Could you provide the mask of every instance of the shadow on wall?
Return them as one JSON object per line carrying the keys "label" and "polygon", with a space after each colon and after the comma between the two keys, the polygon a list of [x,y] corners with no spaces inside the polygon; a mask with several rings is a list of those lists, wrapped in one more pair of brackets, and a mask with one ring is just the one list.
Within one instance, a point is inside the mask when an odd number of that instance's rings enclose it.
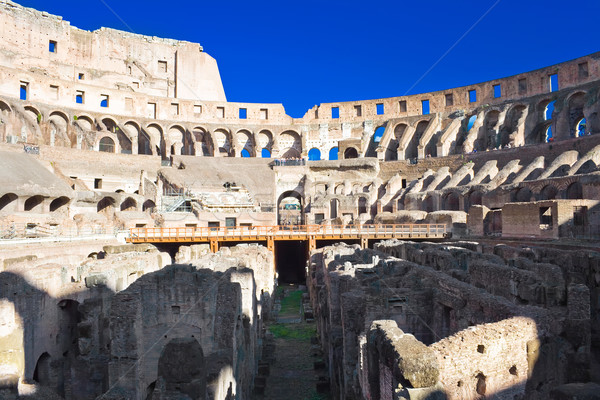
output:
{"label": "shadow on wall", "polygon": [[[254,323],[258,324],[256,302],[252,311],[242,304],[241,281],[245,288],[255,288],[249,296],[257,296],[253,270],[233,268],[221,273],[188,265],[172,265],[138,278],[126,289],[117,293],[107,287],[103,277],[89,276],[85,278],[87,290],[69,293],[68,297],[56,298],[32,284],[21,275],[11,272],[0,272],[0,313],[2,317],[0,349],[3,373],[0,377],[0,398],[16,396],[20,383],[36,384],[37,396],[54,398],[50,391],[76,399],[115,399],[124,394],[128,399],[133,392],[145,398],[153,393],[161,395],[186,395],[192,398],[203,398],[208,392],[216,399],[223,399],[237,392],[248,396],[258,340],[252,332]],[[190,308],[204,316],[218,315],[212,333],[206,328],[207,320],[187,315]],[[190,286],[202,297],[211,292],[210,301],[191,303],[181,295],[190,296]],[[248,360],[238,357],[237,366],[233,365],[235,349],[240,349]],[[143,326],[145,334],[135,333]],[[261,293],[261,300],[266,301],[266,294]],[[164,299],[165,291],[173,292]],[[212,360],[208,366],[205,356]]]}

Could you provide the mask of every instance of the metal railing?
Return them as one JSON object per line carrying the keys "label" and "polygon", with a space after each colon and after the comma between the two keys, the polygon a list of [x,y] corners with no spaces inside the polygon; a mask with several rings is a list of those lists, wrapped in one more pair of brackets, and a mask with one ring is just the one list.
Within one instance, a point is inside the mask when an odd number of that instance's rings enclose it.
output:
{"label": "metal railing", "polygon": [[262,239],[270,238],[283,240],[292,238],[303,239],[311,237],[328,239],[343,238],[359,238],[363,237],[382,238],[442,238],[447,235],[446,224],[374,224],[372,225],[297,225],[275,226],[246,226],[224,227],[185,227],[163,228],[131,228],[128,240],[133,242],[172,241],[192,241]]}
{"label": "metal railing", "polygon": [[116,228],[111,229],[107,229],[103,227],[85,227],[81,228],[73,227],[67,227],[59,225],[16,223],[11,224],[4,224],[0,225],[0,242],[28,239],[40,239],[81,238],[111,235],[112,236],[122,235],[123,231]]}

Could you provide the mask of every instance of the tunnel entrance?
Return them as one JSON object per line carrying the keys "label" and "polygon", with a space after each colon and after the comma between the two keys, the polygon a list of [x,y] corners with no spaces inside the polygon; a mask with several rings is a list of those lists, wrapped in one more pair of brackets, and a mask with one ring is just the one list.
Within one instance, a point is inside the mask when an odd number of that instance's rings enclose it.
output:
{"label": "tunnel entrance", "polygon": [[275,260],[279,283],[283,283],[292,284],[290,283],[304,284],[306,279],[305,274],[305,270],[307,255],[307,242],[298,240],[299,241],[292,240],[294,241],[275,241]]}

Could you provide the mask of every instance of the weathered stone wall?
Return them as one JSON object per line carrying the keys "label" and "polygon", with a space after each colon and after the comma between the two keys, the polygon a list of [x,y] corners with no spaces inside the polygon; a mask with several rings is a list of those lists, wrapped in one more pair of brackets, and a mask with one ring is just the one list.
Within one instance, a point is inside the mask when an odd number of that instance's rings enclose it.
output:
{"label": "weathered stone wall", "polygon": [[567,271],[538,257],[535,261],[521,257],[505,259],[497,255],[478,252],[482,246],[472,242],[456,242],[452,245],[385,241],[375,246],[378,250],[410,261],[393,258],[382,253],[341,245],[317,250],[312,254],[308,284],[319,328],[321,343],[328,356],[333,391],[345,398],[385,398],[374,394],[373,387],[380,387],[385,377],[385,393],[393,393],[398,389],[407,393],[416,388],[388,370],[379,368],[379,378],[373,378],[374,370],[367,367],[371,356],[368,345],[368,329],[373,321],[383,319],[394,320],[400,330],[411,335],[438,354],[441,388],[434,381],[425,391],[411,392],[413,396],[435,393],[455,399],[478,398],[483,394],[512,399],[515,394],[534,399],[547,398],[551,389],[559,384],[588,380],[591,336],[588,289],[585,285],[573,285]]}

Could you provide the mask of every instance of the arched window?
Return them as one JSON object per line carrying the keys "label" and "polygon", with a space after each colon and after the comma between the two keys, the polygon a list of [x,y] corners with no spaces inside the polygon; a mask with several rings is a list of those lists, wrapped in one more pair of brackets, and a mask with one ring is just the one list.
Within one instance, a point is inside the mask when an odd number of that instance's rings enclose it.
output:
{"label": "arched window", "polygon": [[250,153],[247,149],[243,149],[241,152],[241,157],[244,158],[248,158],[250,157]]}
{"label": "arched window", "polygon": [[472,128],[478,116],[474,115],[469,118],[467,126],[467,133]]}
{"label": "arched window", "polygon": [[358,158],[358,154],[357,150],[353,147],[349,147],[345,149],[344,154],[344,159],[351,159]]}
{"label": "arched window", "polygon": [[99,147],[99,151],[104,152],[114,153],[115,151],[115,145],[113,140],[109,137],[105,137],[100,140]]}
{"label": "arched window", "polygon": [[329,154],[329,160],[338,160],[338,147],[334,147],[330,149]]}
{"label": "arched window", "polygon": [[261,152],[261,157],[264,158],[269,158],[271,157],[271,153],[268,148],[263,148]]}
{"label": "arched window", "polygon": [[553,126],[549,125],[546,130],[545,135],[545,142],[548,143],[553,141],[552,127]]}
{"label": "arched window", "polygon": [[321,160],[321,153],[319,149],[317,148],[311,148],[313,149],[309,150],[308,157],[309,161],[316,161]]}

